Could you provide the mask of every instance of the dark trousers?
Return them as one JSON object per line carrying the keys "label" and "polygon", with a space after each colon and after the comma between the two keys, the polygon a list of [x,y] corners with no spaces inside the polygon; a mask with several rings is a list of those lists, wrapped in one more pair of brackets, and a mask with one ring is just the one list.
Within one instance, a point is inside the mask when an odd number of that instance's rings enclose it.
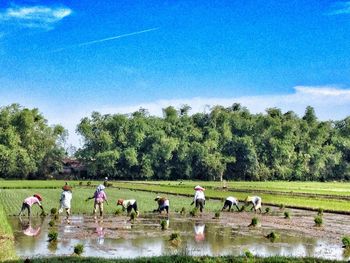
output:
{"label": "dark trousers", "polygon": [[31,212],[31,208],[30,207],[27,203],[23,203],[22,206],[21,210],[19,214],[19,215],[23,215],[22,214],[26,208],[28,211],[28,216],[30,216]]}
{"label": "dark trousers", "polygon": [[161,208],[160,206],[158,210],[159,212],[160,213],[165,210],[167,213],[168,215],[169,211],[169,206],[162,206]]}
{"label": "dark trousers", "polygon": [[197,199],[195,203],[197,209],[198,207],[200,211],[201,212],[202,212],[205,204],[205,200],[203,199]]}
{"label": "dark trousers", "polygon": [[227,207],[229,212],[230,211],[233,204],[231,201],[227,200],[226,199],[223,207],[222,210],[225,210]]}
{"label": "dark trousers", "polygon": [[136,213],[138,212],[137,206],[137,202],[135,201],[136,202],[132,205],[129,205],[127,208],[127,212],[129,215],[133,208]]}

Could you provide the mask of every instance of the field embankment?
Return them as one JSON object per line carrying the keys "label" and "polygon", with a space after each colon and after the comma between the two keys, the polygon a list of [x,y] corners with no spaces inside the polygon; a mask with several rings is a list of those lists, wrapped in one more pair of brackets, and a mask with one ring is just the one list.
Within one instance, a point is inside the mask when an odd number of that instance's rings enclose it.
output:
{"label": "field embankment", "polygon": [[15,259],[17,258],[16,255],[14,245],[14,238],[11,226],[10,225],[7,220],[6,214],[2,206],[0,204],[0,251],[0,261]]}
{"label": "field embankment", "polygon": [[[110,262],[119,263],[169,263],[212,263],[216,262],[225,263],[233,262],[242,263],[252,262],[257,263],[319,263],[344,262],[347,261],[338,261],[321,259],[313,258],[301,258],[281,257],[253,258],[248,258],[244,256],[235,256],[213,257],[199,257],[183,256],[179,256],[166,256],[146,258],[128,259],[105,259],[101,258],[67,257],[57,257],[43,258],[31,259],[31,263],[52,263],[61,262],[84,263],[112,263]],[[13,263],[22,262],[24,260],[18,260],[16,261],[8,261]]]}

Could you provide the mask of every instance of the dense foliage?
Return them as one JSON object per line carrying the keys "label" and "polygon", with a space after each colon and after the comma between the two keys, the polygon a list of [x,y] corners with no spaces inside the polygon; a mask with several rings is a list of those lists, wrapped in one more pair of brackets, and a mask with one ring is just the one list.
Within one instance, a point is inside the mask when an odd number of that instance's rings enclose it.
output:
{"label": "dense foliage", "polygon": [[62,169],[62,159],[64,155],[64,149],[60,147],[58,142],[64,138],[66,132],[62,126],[58,125],[52,127],[48,126],[47,122],[37,109],[29,109],[20,107],[17,103],[9,106],[0,108],[0,178],[32,178],[45,177]]}
{"label": "dense foliage", "polygon": [[96,112],[92,113],[91,117],[82,119],[76,130],[84,137],[84,147],[77,152],[77,156],[86,162],[90,177],[108,176],[112,179],[159,179],[166,180],[181,179],[220,180],[224,179],[233,180],[350,180],[350,117],[340,121],[319,121],[312,107],[306,107],[305,115],[301,118],[291,111],[283,113],[277,108],[266,109],[266,114],[252,114],[238,103],[226,108],[217,105],[208,113],[188,114],[190,107],[185,105],[178,110],[170,106],[163,110],[163,118],[150,116],[144,108],[129,115],[116,114],[112,115],[102,115]]}

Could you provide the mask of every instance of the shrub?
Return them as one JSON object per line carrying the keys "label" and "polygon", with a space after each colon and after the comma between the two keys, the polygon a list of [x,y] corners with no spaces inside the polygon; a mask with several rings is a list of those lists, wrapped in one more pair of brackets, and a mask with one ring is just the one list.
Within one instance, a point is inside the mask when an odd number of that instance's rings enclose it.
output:
{"label": "shrub", "polygon": [[220,218],[220,211],[216,211],[214,216],[216,217],[214,218]]}
{"label": "shrub", "polygon": [[167,220],[161,220],[160,225],[161,225],[161,229],[164,230],[166,230],[168,226],[167,224]]}
{"label": "shrub", "polygon": [[289,211],[285,211],[284,214],[284,218],[286,219],[290,219],[290,212]]}
{"label": "shrub", "polygon": [[323,222],[323,220],[322,216],[316,216],[314,219],[315,225],[318,227],[322,226]]}
{"label": "shrub", "polygon": [[52,215],[58,214],[57,213],[57,208],[51,208],[50,213]]}
{"label": "shrub", "polygon": [[257,226],[259,222],[259,219],[257,217],[253,217],[251,221],[251,224],[248,226]]}
{"label": "shrub", "polygon": [[190,211],[190,215],[193,217],[197,216],[199,210],[197,209],[199,208],[194,207],[196,208],[194,208]]}
{"label": "shrub", "polygon": [[278,237],[278,235],[273,231],[267,235],[266,238],[267,238],[272,242],[274,242]]}
{"label": "shrub", "polygon": [[77,255],[81,255],[84,251],[84,245],[82,244],[78,244],[74,246],[74,253]]}
{"label": "shrub", "polygon": [[265,210],[265,214],[267,214],[271,211],[270,207],[266,207]]}
{"label": "shrub", "polygon": [[57,231],[50,231],[48,234],[48,239],[49,239],[48,241],[50,242],[57,241],[58,235]]}
{"label": "shrub", "polygon": [[318,216],[323,216],[323,209],[322,208],[318,208],[317,213]]}
{"label": "shrub", "polygon": [[350,249],[350,237],[348,236],[344,236],[342,239],[342,243],[344,248],[349,249]]}
{"label": "shrub", "polygon": [[55,225],[55,221],[54,220],[50,220],[49,222],[49,226],[52,227]]}

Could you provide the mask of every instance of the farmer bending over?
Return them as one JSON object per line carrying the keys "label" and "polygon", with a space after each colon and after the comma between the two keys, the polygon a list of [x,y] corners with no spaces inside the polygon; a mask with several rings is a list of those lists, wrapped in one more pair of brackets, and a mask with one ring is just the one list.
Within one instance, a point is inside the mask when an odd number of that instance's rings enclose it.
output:
{"label": "farmer bending over", "polygon": [[42,202],[42,197],[38,194],[33,194],[35,195],[26,198],[23,202],[21,210],[19,214],[20,217],[26,208],[28,211],[28,217],[30,217],[31,213],[31,206],[35,204],[38,204],[42,211],[43,213],[44,211],[43,207],[40,202],[41,200]]}
{"label": "farmer bending over", "polygon": [[137,203],[135,199],[126,200],[120,199],[118,199],[117,204],[118,207],[120,204],[123,208],[123,212],[126,208],[128,216],[132,210],[133,209],[136,213],[137,217],[139,214],[137,206]]}
{"label": "farmer bending over", "polygon": [[94,209],[93,213],[95,217],[97,210],[97,206],[99,209],[101,218],[103,215],[103,204],[105,200],[108,205],[108,203],[107,196],[105,192],[104,193],[105,186],[101,184],[96,188],[96,190],[93,196],[88,198],[84,201],[87,201],[91,199],[95,199],[94,205]]}
{"label": "farmer bending over", "polygon": [[235,198],[231,196],[227,197],[224,203],[224,205],[222,209],[223,212],[227,207],[228,209],[228,211],[230,211],[232,206],[235,205],[237,208],[237,210],[240,210],[238,206],[238,200]]}
{"label": "farmer bending over", "polygon": [[158,205],[158,209],[154,210],[154,212],[158,211],[160,213],[165,210],[167,213],[168,215],[169,213],[169,200],[167,198],[158,196],[153,200],[157,201]]}
{"label": "farmer bending over", "polygon": [[198,185],[194,188],[195,192],[194,199],[192,203],[190,204],[193,205],[195,203],[196,208],[199,208],[200,212],[203,212],[203,209],[205,205],[205,198],[204,191],[206,189]]}
{"label": "farmer bending over", "polygon": [[245,203],[249,205],[251,204],[253,205],[251,209],[251,211],[254,207],[255,214],[257,210],[259,210],[261,214],[262,210],[261,209],[261,201],[262,201],[261,197],[257,196],[249,196],[245,199]]}

